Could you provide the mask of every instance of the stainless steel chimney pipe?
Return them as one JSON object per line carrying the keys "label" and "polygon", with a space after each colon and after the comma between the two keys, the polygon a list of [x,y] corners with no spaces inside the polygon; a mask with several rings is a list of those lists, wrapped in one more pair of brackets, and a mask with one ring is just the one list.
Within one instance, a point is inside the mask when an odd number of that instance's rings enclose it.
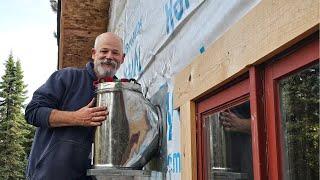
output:
{"label": "stainless steel chimney pipe", "polygon": [[154,152],[159,148],[160,126],[160,119],[158,115],[157,108],[150,103],[142,94],[140,85],[135,83],[127,82],[105,82],[98,84],[97,90],[97,106],[107,106],[109,113],[106,120],[102,124],[102,125],[96,128],[93,155],[94,168],[121,168],[140,169],[148,162]]}

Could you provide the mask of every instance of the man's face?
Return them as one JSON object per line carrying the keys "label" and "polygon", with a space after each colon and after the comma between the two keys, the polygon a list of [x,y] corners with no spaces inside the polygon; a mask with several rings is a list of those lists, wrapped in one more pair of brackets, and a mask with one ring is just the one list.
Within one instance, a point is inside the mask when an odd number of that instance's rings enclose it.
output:
{"label": "man's face", "polygon": [[92,57],[94,60],[94,70],[98,78],[107,77],[113,77],[120,66],[123,63],[124,57],[122,50],[122,45],[117,38],[107,36],[107,37],[101,39],[96,48],[92,50]]}

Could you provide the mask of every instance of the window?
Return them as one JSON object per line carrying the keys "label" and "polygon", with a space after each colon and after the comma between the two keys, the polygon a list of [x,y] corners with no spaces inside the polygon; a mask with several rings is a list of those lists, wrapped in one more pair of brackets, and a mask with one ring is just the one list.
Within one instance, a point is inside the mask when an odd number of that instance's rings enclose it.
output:
{"label": "window", "polygon": [[201,132],[198,137],[198,138],[201,143],[201,153],[198,154],[202,160],[201,175],[199,172],[199,179],[253,179],[252,145],[251,140],[251,118],[249,96],[249,81],[246,77],[245,79],[229,87],[209,98],[199,102],[197,106],[198,116],[198,126],[201,126]]}
{"label": "window", "polygon": [[252,168],[252,157],[251,130],[250,107],[249,101],[248,100],[240,104],[203,116],[203,128],[205,140],[207,145],[205,150],[207,158],[207,173],[208,179],[220,178],[231,179],[253,179]]}
{"label": "window", "polygon": [[319,63],[319,45],[317,37],[294,52],[266,66],[266,79],[265,83],[266,89],[266,116],[268,131],[269,143],[268,147],[269,151],[269,166],[271,179],[313,179],[319,179],[319,161],[318,157],[319,151]]}
{"label": "window", "polygon": [[283,172],[285,177],[284,179],[319,179],[319,163],[318,159],[319,147],[319,64],[317,63],[305,68],[295,74],[280,80],[279,83],[279,93],[281,121],[281,131],[283,135],[282,138],[283,142],[282,146],[284,149],[282,156],[284,160]]}
{"label": "window", "polygon": [[290,179],[294,180],[303,179],[319,179],[319,101],[319,37],[317,32],[264,64],[250,67],[248,73],[215,91],[211,95],[196,101],[197,111],[197,139],[198,179]]}

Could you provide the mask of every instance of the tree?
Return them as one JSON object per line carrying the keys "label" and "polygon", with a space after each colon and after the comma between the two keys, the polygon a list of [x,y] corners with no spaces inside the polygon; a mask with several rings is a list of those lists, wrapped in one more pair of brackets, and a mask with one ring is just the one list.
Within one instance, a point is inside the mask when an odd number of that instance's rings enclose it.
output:
{"label": "tree", "polygon": [[[58,6],[60,2],[57,1],[59,0],[48,0],[50,1],[50,5],[53,12],[57,14],[58,13],[59,13],[58,11]],[[54,31],[53,34],[55,38],[58,38],[58,35],[56,31]],[[58,20],[59,22],[59,19],[60,18],[58,18]],[[59,15],[59,14],[58,15],[58,16],[59,17]]]}
{"label": "tree", "polygon": [[58,4],[57,0],[50,0],[50,5],[52,9],[56,14],[58,9]]}
{"label": "tree", "polygon": [[23,109],[24,107],[23,103],[26,98],[26,86],[23,81],[23,72],[19,61],[15,62],[11,53],[5,63],[5,73],[2,77],[2,82],[0,82],[0,97],[2,100],[2,104],[0,107],[0,173],[0,179],[24,179],[24,175],[27,159],[27,147],[30,146],[30,139],[26,138],[30,136],[31,130],[30,126],[26,124],[26,122],[24,119]]}

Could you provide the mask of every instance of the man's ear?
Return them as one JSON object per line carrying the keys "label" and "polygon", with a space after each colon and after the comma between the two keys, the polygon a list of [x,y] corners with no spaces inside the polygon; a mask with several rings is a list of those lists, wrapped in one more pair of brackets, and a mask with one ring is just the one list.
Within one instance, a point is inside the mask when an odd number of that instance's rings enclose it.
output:
{"label": "man's ear", "polygon": [[95,48],[92,48],[91,52],[92,54],[91,58],[92,56],[92,59],[95,59],[96,52]]}

